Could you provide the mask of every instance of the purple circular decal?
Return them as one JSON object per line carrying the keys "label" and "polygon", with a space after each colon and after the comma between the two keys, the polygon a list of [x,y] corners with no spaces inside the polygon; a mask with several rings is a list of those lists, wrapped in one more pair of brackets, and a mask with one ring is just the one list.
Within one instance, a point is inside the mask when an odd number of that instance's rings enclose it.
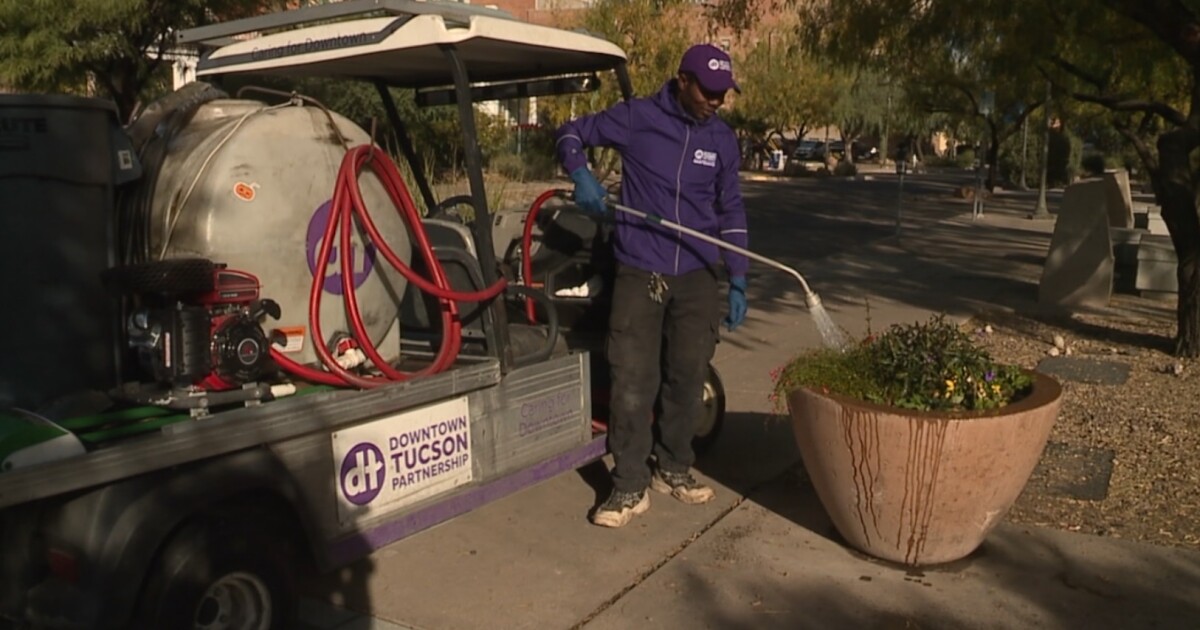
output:
{"label": "purple circular decal", "polygon": [[[319,251],[331,212],[331,200],[328,200],[317,208],[308,225],[306,243],[306,251],[308,266],[312,274],[317,275],[316,263]],[[356,269],[354,273],[354,288],[360,288],[372,271],[376,257],[375,247],[369,243],[365,246],[365,257],[359,258],[356,244],[352,243],[351,268]],[[339,251],[340,236],[335,236],[336,240],[331,249],[328,263],[330,273],[326,274],[323,287],[324,291],[340,296],[343,292],[342,281],[340,270]]]}
{"label": "purple circular decal", "polygon": [[339,475],[341,491],[347,500],[356,505],[366,505],[375,499],[383,487],[385,480],[386,464],[381,450],[372,443],[364,442],[356,445],[347,453],[342,462]]}

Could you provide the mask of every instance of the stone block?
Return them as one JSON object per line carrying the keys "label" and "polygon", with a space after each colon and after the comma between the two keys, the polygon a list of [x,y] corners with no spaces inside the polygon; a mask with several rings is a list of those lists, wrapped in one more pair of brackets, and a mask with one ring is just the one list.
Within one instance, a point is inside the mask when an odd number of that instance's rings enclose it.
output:
{"label": "stone block", "polygon": [[1134,200],[1132,207],[1132,210],[1135,215],[1139,213],[1144,213],[1161,214],[1161,208],[1155,203],[1142,200]]}
{"label": "stone block", "polygon": [[1130,365],[1123,362],[1077,357],[1058,356],[1042,359],[1037,366],[1037,371],[1069,381],[1103,385],[1122,385],[1128,380],[1130,373]]}
{"label": "stone block", "polygon": [[1138,291],[1161,293],[1178,293],[1177,273],[1178,263],[1172,242],[1169,237],[1157,235],[1147,235],[1142,238],[1138,246],[1137,275],[1135,286]]}
{"label": "stone block", "polygon": [[1137,260],[1137,247],[1143,235],[1148,233],[1146,229],[1109,227],[1109,234],[1113,249],[1114,259],[1117,265],[1128,264],[1135,264]]}
{"label": "stone block", "polygon": [[1065,190],[1039,286],[1039,303],[1063,306],[1105,306],[1111,298],[1113,286],[1114,258],[1109,234],[1108,183],[1103,180],[1091,180],[1070,185]]}
{"label": "stone block", "polygon": [[1152,213],[1147,216],[1147,229],[1150,234],[1165,236],[1169,236],[1169,231],[1165,222],[1160,215]]}
{"label": "stone block", "polygon": [[1113,283],[1114,291],[1124,293],[1136,293],[1137,251],[1141,238],[1148,233],[1145,229],[1109,227],[1109,233],[1114,259],[1114,279]]}
{"label": "stone block", "polygon": [[1103,178],[1105,185],[1109,225],[1113,227],[1133,227],[1133,205],[1128,172],[1123,169],[1105,171]]}

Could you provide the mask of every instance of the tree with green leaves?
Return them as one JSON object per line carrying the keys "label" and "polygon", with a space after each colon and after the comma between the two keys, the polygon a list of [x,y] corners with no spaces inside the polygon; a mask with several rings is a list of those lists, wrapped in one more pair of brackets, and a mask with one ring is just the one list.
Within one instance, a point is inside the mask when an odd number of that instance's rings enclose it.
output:
{"label": "tree with green leaves", "polygon": [[1149,175],[1179,260],[1176,355],[1200,356],[1200,162],[1200,7],[1195,0],[979,0],[969,3],[946,0],[860,0],[853,3],[814,0],[806,13],[828,30],[810,33],[819,50],[848,62],[857,56],[898,60],[894,69],[905,74],[910,87],[926,86],[928,103],[951,103],[949,96],[958,93],[959,111],[985,118],[995,146],[1002,126],[982,115],[978,94],[990,87],[995,93],[994,115],[1017,124],[1039,99],[1036,94],[1049,79],[1058,93],[1109,110],[1117,130],[1135,147]]}
{"label": "tree with green leaves", "polygon": [[1041,78],[1029,49],[1011,44],[1026,36],[1033,26],[999,9],[983,15],[975,3],[904,0],[861,0],[854,2],[813,1],[801,7],[803,38],[812,53],[846,66],[877,71],[882,68],[891,79],[902,82],[907,99],[926,112],[966,122],[975,128],[976,140],[985,143],[989,189],[997,185],[997,158],[1003,141],[1020,130],[1024,120],[1041,106]]}
{"label": "tree with green leaves", "polygon": [[[673,76],[684,51],[698,40],[700,24],[694,20],[695,6],[685,0],[598,0],[581,15],[578,22],[560,21],[559,27],[578,26],[590,33],[614,43],[622,48],[627,56],[627,68],[635,96],[646,96],[654,93]],[[606,109],[620,100],[621,94],[616,81],[605,81],[598,92],[584,95],[539,98],[539,118],[554,127],[573,117]],[[619,161],[618,153],[609,149],[596,149],[593,157],[597,175],[602,178],[616,168]]]}
{"label": "tree with green leaves", "polygon": [[1200,356],[1200,211],[1196,202],[1200,195],[1200,22],[1200,6],[1194,1],[1125,0],[1043,1],[1022,0],[1020,10],[1027,19],[1037,19],[1050,26],[1051,37],[1044,47],[1043,67],[1059,88],[1078,101],[1107,109],[1117,129],[1135,149],[1146,168],[1178,258],[1178,290],[1176,355],[1190,357]]}
{"label": "tree with green leaves", "polygon": [[757,33],[758,40],[749,51],[737,60],[737,74],[742,93],[737,96],[728,118],[733,126],[766,136],[791,134],[800,139],[812,127],[830,122],[834,114],[832,107],[842,88],[842,77],[806,55],[800,48],[794,24],[786,22]]}
{"label": "tree with green leaves", "polygon": [[142,101],[144,92],[156,79],[161,80],[167,53],[173,49],[172,35],[176,30],[218,21],[253,15],[286,4],[281,0],[0,0],[0,83],[19,89],[38,92],[84,92],[90,84],[116,103],[121,120],[127,121]]}

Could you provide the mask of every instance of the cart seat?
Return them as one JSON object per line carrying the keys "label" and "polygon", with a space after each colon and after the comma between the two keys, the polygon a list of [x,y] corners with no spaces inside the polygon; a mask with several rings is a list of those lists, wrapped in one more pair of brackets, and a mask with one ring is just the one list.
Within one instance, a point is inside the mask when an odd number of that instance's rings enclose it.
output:
{"label": "cart seat", "polygon": [[[425,219],[423,223],[434,252],[441,264],[451,287],[458,291],[477,291],[486,287],[470,230],[460,223],[438,219]],[[400,304],[400,324],[403,341],[429,347],[441,341],[440,307],[437,298],[420,291],[410,283]],[[459,314],[462,325],[462,354],[476,356],[497,356],[498,337],[495,333],[495,317],[492,310],[479,303],[459,302]],[[508,324],[508,335],[513,357],[517,358],[533,356],[546,347],[548,332],[546,327],[512,322]],[[420,256],[413,256],[412,268],[426,277],[429,272]],[[563,346],[561,350],[564,354],[567,348],[556,339],[556,344]]]}

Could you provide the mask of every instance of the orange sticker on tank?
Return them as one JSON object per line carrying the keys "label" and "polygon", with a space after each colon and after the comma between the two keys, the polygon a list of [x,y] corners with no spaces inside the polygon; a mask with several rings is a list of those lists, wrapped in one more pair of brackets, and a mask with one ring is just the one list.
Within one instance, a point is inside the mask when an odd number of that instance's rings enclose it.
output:
{"label": "orange sticker on tank", "polygon": [[233,192],[235,197],[244,201],[253,201],[256,195],[257,184],[249,184],[242,182],[238,182],[234,184]]}
{"label": "orange sticker on tank", "polygon": [[302,326],[296,326],[292,327],[280,327],[273,330],[272,339],[274,347],[280,351],[286,353],[292,353],[301,351],[304,346],[304,341],[306,334],[306,327]]}

